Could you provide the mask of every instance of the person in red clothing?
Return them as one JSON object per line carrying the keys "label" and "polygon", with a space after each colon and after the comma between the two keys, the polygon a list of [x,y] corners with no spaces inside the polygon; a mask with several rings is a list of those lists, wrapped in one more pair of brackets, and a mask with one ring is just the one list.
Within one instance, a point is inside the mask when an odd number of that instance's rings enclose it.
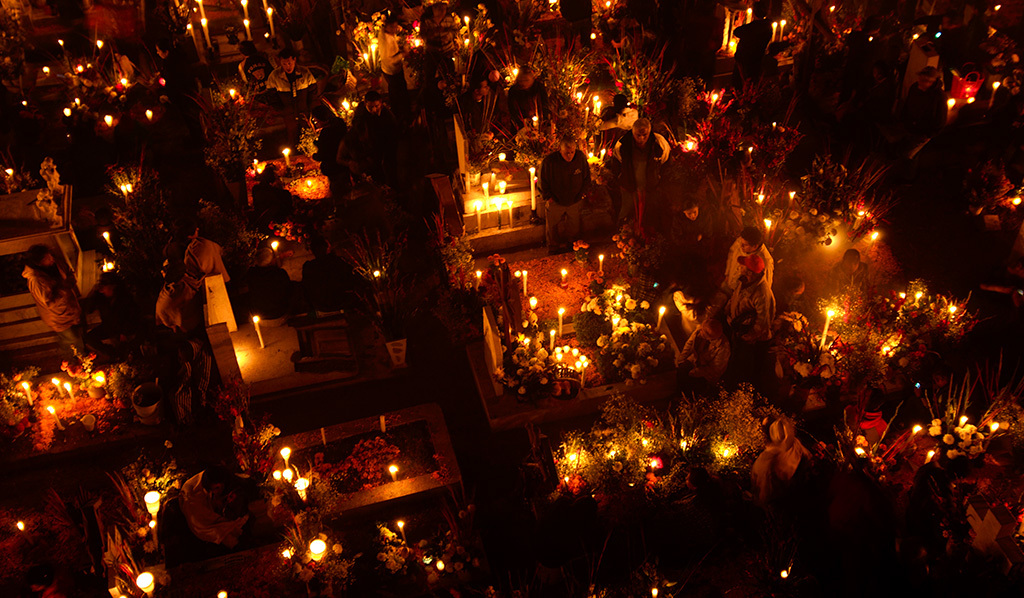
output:
{"label": "person in red clothing", "polygon": [[75,349],[80,354],[85,355],[84,330],[82,319],[82,311],[73,274],[66,273],[58,264],[49,248],[43,245],[33,245],[27,252],[22,276],[26,279],[29,291],[35,301],[39,317],[55,333],[62,357],[68,358],[73,357]]}

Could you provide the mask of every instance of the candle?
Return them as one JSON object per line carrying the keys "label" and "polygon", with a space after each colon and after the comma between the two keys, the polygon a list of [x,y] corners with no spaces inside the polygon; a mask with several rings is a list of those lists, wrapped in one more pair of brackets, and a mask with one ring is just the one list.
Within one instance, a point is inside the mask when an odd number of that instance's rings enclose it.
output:
{"label": "candle", "polygon": [[286,168],[290,168],[291,165],[290,160],[290,155],[291,151],[290,148],[285,148],[281,151],[285,159],[285,162]]}
{"label": "candle", "polygon": [[155,579],[152,573],[148,572],[143,572],[136,577],[136,586],[148,596],[152,596],[155,586]]}
{"label": "candle", "polygon": [[269,0],[262,0],[262,3],[264,8],[264,12],[266,12],[269,10],[268,1]]}
{"label": "candle", "polygon": [[555,342],[556,332],[554,329],[550,330],[550,346],[549,353],[553,353],[555,348]]}
{"label": "candle", "polygon": [[295,481],[294,487],[303,501],[305,501],[307,497],[307,490],[309,486],[309,480],[305,478],[300,477]]}
{"label": "candle", "polygon": [[510,198],[506,198],[508,208],[509,216],[509,226],[512,227],[513,223],[513,203]]}
{"label": "candle", "polygon": [[309,545],[310,555],[313,560],[318,562],[322,560],[327,550],[326,542],[320,539],[312,540]]}
{"label": "candle", "polygon": [[538,299],[534,296],[533,296],[528,299],[529,305],[531,310],[534,311],[536,310],[538,303]]}
{"label": "candle", "polygon": [[206,15],[204,7],[203,0],[197,0],[201,19],[206,19]]}
{"label": "candle", "polygon": [[488,182],[484,182],[481,184],[483,192],[485,198],[489,198],[489,184]]}
{"label": "candle", "polygon": [[660,329],[662,324],[663,318],[667,310],[666,306],[659,307],[657,324],[656,329]]}
{"label": "candle", "polygon": [[561,285],[563,288],[567,286],[567,276],[568,272],[567,269],[562,268],[561,273]]}
{"label": "candle", "polygon": [[280,450],[280,454],[284,461],[285,465],[285,470],[286,472],[290,471],[289,467],[289,461],[291,450],[289,447],[284,447]]}
{"label": "candle", "polygon": [[482,271],[478,270],[476,272],[477,285],[476,285],[478,290],[481,287],[482,283]]}
{"label": "candle", "polygon": [[498,187],[499,195],[503,195],[506,193],[507,183],[506,181],[502,180],[498,182]]}
{"label": "candle", "polygon": [[783,19],[779,21],[779,35],[778,37],[779,41],[783,41],[783,34],[784,28],[787,22],[785,19]]}
{"label": "candle", "polygon": [[148,121],[152,121],[153,117],[153,111],[148,109],[145,111],[145,115]]}
{"label": "candle", "polygon": [[[208,47],[212,48],[212,43],[210,35],[208,26],[208,22],[206,18],[201,18],[200,21],[204,34],[204,38]],[[202,4],[199,5],[202,6]]]}
{"label": "candle", "polygon": [[260,347],[261,349],[265,349],[265,343],[262,334],[260,324],[260,320],[259,316],[254,315],[252,318]]}
{"label": "candle", "polygon": [[778,27],[778,23],[773,21],[771,25],[772,29],[772,37],[771,41],[776,41],[776,36]]}
{"label": "candle", "polygon": [[289,468],[282,471],[282,477],[286,482],[291,483],[294,473],[292,469]]}
{"label": "candle", "polygon": [[279,246],[279,241],[277,240],[273,240],[270,244],[272,250],[276,259],[277,255],[277,251]]}
{"label": "candle", "polygon": [[537,208],[536,207],[536,176],[535,178],[536,168],[532,166],[529,169],[530,176],[531,194],[531,211],[535,212]]}
{"label": "candle", "polygon": [[565,307],[560,307],[558,310],[558,331],[560,339],[563,335],[563,318],[565,311]]}
{"label": "candle", "polygon": [[406,535],[404,531],[405,523],[403,520],[400,520],[396,522],[397,526],[399,529],[403,539],[404,540],[402,541],[407,543],[407,540]]}
{"label": "candle", "polygon": [[993,107],[996,94],[1000,86],[1000,81],[995,81],[992,85],[992,93],[990,99],[989,108],[991,109]]}
{"label": "candle", "polygon": [[72,387],[70,383],[66,382],[63,385],[63,387],[67,393],[69,397],[69,398],[73,398]]}
{"label": "candle", "polygon": [[820,346],[820,350],[824,350],[825,348],[828,332],[831,320],[834,316],[836,312],[832,309],[829,309],[826,313],[826,320],[823,331],[822,338]]}
{"label": "candle", "polygon": [[244,15],[244,19],[248,20],[249,18],[248,7],[248,0],[240,0],[241,4],[243,8]]}
{"label": "candle", "polygon": [[246,34],[246,39],[252,42],[252,36],[250,26],[250,20],[247,18],[243,19],[243,24],[245,28]]}
{"label": "candle", "polygon": [[33,400],[32,396],[31,387],[28,382],[22,382],[21,385],[22,388],[25,393],[30,408],[33,404]]}
{"label": "candle", "polygon": [[[272,38],[276,37],[273,18],[273,7],[267,7],[266,12],[270,31],[270,35]],[[265,5],[267,0],[264,0]]]}
{"label": "candle", "polygon": [[527,289],[528,279],[528,272],[525,270],[522,271],[523,288],[523,292],[524,296],[528,295]]}
{"label": "candle", "polygon": [[603,276],[603,262],[605,257],[603,254],[599,254],[598,259],[599,257],[599,270],[598,274]]}
{"label": "candle", "polygon": [[46,409],[54,418],[56,422],[56,426],[58,430],[63,430],[65,429],[55,412],[55,408],[51,405],[46,407]]}
{"label": "candle", "polygon": [[482,230],[481,219],[482,201],[477,199],[474,203],[477,227],[477,231],[479,232]]}
{"label": "candle", "polygon": [[384,415],[380,415],[379,420],[380,430],[382,434],[386,433],[386,420]]}
{"label": "candle", "polygon": [[397,465],[392,464],[388,467],[388,471],[392,478],[393,482],[397,482],[397,477],[398,469]]}
{"label": "candle", "polygon": [[498,155],[499,161],[503,161],[502,162],[506,160],[506,154],[504,153],[499,153]]}

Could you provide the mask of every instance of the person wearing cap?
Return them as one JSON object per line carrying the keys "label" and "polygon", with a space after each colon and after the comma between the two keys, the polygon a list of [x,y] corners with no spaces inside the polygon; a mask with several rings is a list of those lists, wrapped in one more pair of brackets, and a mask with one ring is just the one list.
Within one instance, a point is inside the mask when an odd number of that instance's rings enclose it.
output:
{"label": "person wearing cap", "polygon": [[85,313],[99,312],[101,323],[86,332],[85,338],[87,345],[112,357],[121,357],[127,344],[140,332],[142,320],[139,306],[124,286],[119,276],[114,272],[104,272],[100,276],[91,293],[82,303]]}
{"label": "person wearing cap", "polygon": [[929,66],[918,72],[916,83],[909,88],[900,115],[898,130],[886,132],[887,139],[894,144],[901,157],[913,159],[920,151],[946,124],[948,107],[946,94],[942,89],[940,82],[941,71],[935,67]]}
{"label": "person wearing cap", "polygon": [[281,318],[287,315],[292,298],[294,284],[290,279],[286,271],[275,263],[274,251],[269,247],[265,246],[257,250],[256,264],[250,268],[246,276],[249,290],[249,301],[252,314],[258,316],[264,320],[271,320]]}
{"label": "person wearing cap", "polygon": [[774,296],[766,278],[766,264],[759,255],[740,256],[739,261],[744,270],[740,277],[740,284],[734,290],[727,306],[727,318],[735,337],[749,344],[771,341],[772,336],[772,324],[775,314],[775,303]]}
{"label": "person wearing cap", "polygon": [[314,95],[316,90],[316,80],[311,71],[306,67],[297,65],[297,56],[293,50],[286,48],[278,54],[279,66],[270,73],[267,82],[267,88],[276,91],[284,109],[284,115],[288,136],[289,143],[298,143],[298,127],[299,117],[310,112]]}
{"label": "person wearing cap", "polygon": [[693,392],[699,394],[705,394],[713,390],[727,369],[731,351],[728,339],[725,335],[720,321],[708,318],[704,321],[699,329],[692,333],[676,360],[678,389],[684,393]]}
{"label": "person wearing cap", "polygon": [[745,271],[740,258],[755,255],[759,256],[764,264],[764,274],[768,287],[772,288],[774,271],[774,260],[764,242],[763,233],[756,227],[748,226],[743,229],[730,248],[726,264],[725,279],[722,289],[726,296],[731,296],[732,292],[739,286],[741,277]]}
{"label": "person wearing cap", "polygon": [[203,320],[202,307],[201,302],[195,288],[185,280],[185,269],[183,263],[177,262],[165,261],[163,269],[164,284],[158,296],[155,307],[155,318],[157,323],[177,333],[188,334],[199,330]]}

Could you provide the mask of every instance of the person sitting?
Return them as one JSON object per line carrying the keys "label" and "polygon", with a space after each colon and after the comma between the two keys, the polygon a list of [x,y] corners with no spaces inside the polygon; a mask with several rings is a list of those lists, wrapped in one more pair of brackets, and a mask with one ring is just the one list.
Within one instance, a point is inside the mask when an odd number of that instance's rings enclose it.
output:
{"label": "person sitting", "polygon": [[706,394],[713,390],[727,369],[730,357],[730,344],[724,333],[722,325],[718,320],[706,319],[698,330],[690,336],[676,360],[678,389],[684,393]]}
{"label": "person sitting", "polygon": [[740,283],[734,290],[729,302],[727,312],[728,321],[733,330],[734,340],[741,340],[749,344],[759,343],[770,341],[772,337],[772,325],[775,314],[775,303],[774,296],[766,278],[766,265],[762,258],[757,254],[739,257],[739,262],[743,267],[744,271],[740,277]]}
{"label": "person sitting", "polygon": [[267,82],[273,68],[268,56],[258,50],[252,41],[246,40],[239,45],[239,50],[245,58],[238,64],[238,69],[243,81],[248,87],[248,93],[260,96],[267,91]]}
{"label": "person sitting", "polygon": [[293,50],[286,48],[278,54],[279,66],[270,73],[267,82],[268,89],[276,91],[284,109],[283,115],[285,122],[289,143],[298,144],[298,125],[300,116],[308,114],[312,107],[313,98],[316,92],[316,80],[311,71],[306,67],[297,65],[297,56]]}
{"label": "person sitting", "polygon": [[866,292],[868,284],[868,265],[861,261],[861,256],[859,251],[855,249],[849,249],[844,254],[842,260],[831,269],[828,276],[827,289],[831,295],[849,294],[859,295]]}
{"label": "person sitting", "polygon": [[293,212],[293,198],[291,193],[279,186],[276,168],[273,164],[267,164],[263,172],[259,176],[259,181],[252,189],[253,212],[252,217],[254,225],[258,231],[266,231],[272,223],[284,223]]}
{"label": "person sitting", "polygon": [[287,315],[292,299],[293,284],[285,270],[276,264],[273,250],[268,247],[263,247],[258,250],[256,258],[256,265],[250,268],[247,275],[249,291],[249,300],[252,313],[265,320],[271,320],[281,318]]}
{"label": "person sitting", "polygon": [[122,357],[129,342],[139,334],[142,323],[140,309],[133,296],[125,289],[119,276],[114,272],[104,272],[100,276],[93,290],[83,303],[86,313],[99,312],[101,323],[87,332],[85,336],[88,345],[112,357]]}
{"label": "person sitting", "polygon": [[58,582],[53,567],[48,564],[37,564],[29,568],[27,574],[27,582],[32,595],[41,598],[65,598],[66,595],[59,590]]}
{"label": "person sitting", "polygon": [[548,103],[547,93],[543,85],[537,81],[537,73],[532,67],[526,66],[521,69],[513,86],[508,92],[509,116],[512,122],[513,131],[518,131],[525,126],[532,126],[534,116],[539,119],[547,117]]}
{"label": "person sitting", "polygon": [[209,543],[222,545],[230,549],[237,546],[249,516],[232,517],[230,511],[236,498],[232,483],[232,474],[220,467],[211,467],[193,476],[183,484],[179,499],[182,512],[191,531],[199,539]]}
{"label": "person sitting", "polygon": [[195,287],[185,281],[185,269],[183,263],[166,261],[163,268],[164,284],[158,296],[155,307],[155,317],[157,324],[164,326],[177,333],[190,334],[200,330],[203,322],[202,305]]}
{"label": "person sitting", "polygon": [[82,309],[79,302],[77,288],[73,274],[67,272],[59,265],[50,249],[44,245],[33,245],[26,253],[24,269],[22,275],[26,280],[29,292],[34,300],[39,317],[55,335],[59,350],[64,358],[71,358],[76,350],[80,355],[85,355],[84,328],[82,321]]}
{"label": "person sitting", "polygon": [[201,236],[199,221],[190,218],[182,221],[179,226],[179,234],[184,236],[184,240],[188,240],[182,259],[185,269],[186,281],[198,288],[205,277],[220,274],[226,284],[231,279],[224,265],[222,256],[223,252],[222,247],[215,242]]}
{"label": "person sitting", "polygon": [[337,313],[343,309],[345,293],[349,290],[352,277],[351,269],[343,259],[330,251],[330,245],[324,237],[316,236],[310,242],[310,249],[315,258],[304,263],[302,269],[302,287],[306,298],[317,314]]}
{"label": "person sitting", "polygon": [[[562,138],[559,144],[559,151],[547,155],[542,162],[540,174],[540,186],[545,203],[546,237],[549,253],[567,251],[570,244],[579,238],[582,216],[582,202],[591,184],[590,170],[586,155],[578,149],[578,144],[573,138]],[[566,219],[566,225],[562,228],[562,219]]]}

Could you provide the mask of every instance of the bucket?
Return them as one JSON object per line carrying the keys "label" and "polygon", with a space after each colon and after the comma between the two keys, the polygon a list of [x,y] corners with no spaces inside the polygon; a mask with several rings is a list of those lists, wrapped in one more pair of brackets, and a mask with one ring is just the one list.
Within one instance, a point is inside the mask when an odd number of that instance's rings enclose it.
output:
{"label": "bucket", "polygon": [[133,405],[140,422],[145,425],[158,425],[161,420],[160,409],[162,405],[163,391],[156,383],[145,383],[136,388],[133,397]]}

